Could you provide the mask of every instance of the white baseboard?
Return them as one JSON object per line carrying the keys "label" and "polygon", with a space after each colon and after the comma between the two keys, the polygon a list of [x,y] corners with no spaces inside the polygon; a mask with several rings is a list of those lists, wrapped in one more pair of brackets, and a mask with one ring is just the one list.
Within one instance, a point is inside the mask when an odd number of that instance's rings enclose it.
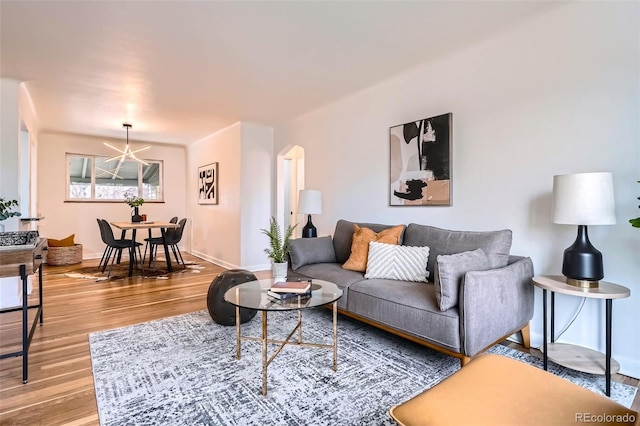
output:
{"label": "white baseboard", "polygon": [[247,270],[251,272],[270,270],[272,264],[263,264],[244,266],[235,265],[217,258],[196,251],[192,251],[191,254],[202,259],[228,269],[242,269]]}
{"label": "white baseboard", "polygon": [[216,258],[200,252],[196,251],[191,251],[190,254],[197,257],[209,262],[220,266],[227,269],[239,269],[240,267],[238,266]]}

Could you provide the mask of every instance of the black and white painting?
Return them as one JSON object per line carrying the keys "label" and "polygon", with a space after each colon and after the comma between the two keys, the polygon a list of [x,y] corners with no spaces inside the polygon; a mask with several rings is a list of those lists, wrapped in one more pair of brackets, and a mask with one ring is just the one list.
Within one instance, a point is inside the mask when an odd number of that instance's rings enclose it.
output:
{"label": "black and white painting", "polygon": [[218,204],[218,182],[219,178],[218,171],[218,163],[216,162],[198,168],[198,188],[199,192],[198,199],[198,204]]}
{"label": "black and white painting", "polygon": [[390,206],[451,206],[451,147],[452,113],[437,116],[395,126],[390,128]]}

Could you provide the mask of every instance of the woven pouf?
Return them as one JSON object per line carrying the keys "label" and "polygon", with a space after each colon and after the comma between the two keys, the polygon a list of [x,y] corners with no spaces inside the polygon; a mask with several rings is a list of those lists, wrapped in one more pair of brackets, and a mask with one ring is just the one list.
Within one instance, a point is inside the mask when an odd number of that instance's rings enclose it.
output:
{"label": "woven pouf", "polygon": [[74,246],[60,247],[47,247],[46,264],[53,266],[60,266],[80,263],[82,260],[83,246],[80,244],[74,244]]}
{"label": "woven pouf", "polygon": [[[256,276],[252,273],[246,270],[238,269],[233,269],[221,273],[213,280],[209,288],[207,298],[207,308],[212,319],[217,323],[223,325],[235,325],[235,306],[229,303],[224,300],[224,293],[231,288],[237,285],[247,282],[257,280]],[[250,320],[256,315],[257,311],[249,309],[240,308],[240,318],[242,324]]]}

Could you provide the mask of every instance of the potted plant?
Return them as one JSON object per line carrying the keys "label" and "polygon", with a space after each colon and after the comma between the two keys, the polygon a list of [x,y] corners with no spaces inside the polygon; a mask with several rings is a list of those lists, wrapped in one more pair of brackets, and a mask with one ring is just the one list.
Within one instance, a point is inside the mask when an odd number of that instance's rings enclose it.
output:
{"label": "potted plant", "polygon": [[[0,222],[12,217],[17,216],[21,216],[21,213],[17,211],[11,211],[18,206],[18,200],[7,200],[0,196]],[[0,223],[0,232],[4,232],[4,224]]]}
{"label": "potted plant", "polygon": [[[640,217],[632,219],[629,220],[629,221],[633,227],[638,228],[640,228]],[[640,197],[638,197],[638,200],[640,200]],[[640,183],[640,181],[637,182]],[[640,206],[638,206],[639,207],[640,209]]]}
{"label": "potted plant", "polygon": [[297,225],[289,225],[286,230],[283,237],[279,226],[275,217],[271,217],[269,229],[262,229],[261,232],[265,234],[269,239],[269,248],[264,250],[267,255],[272,261],[272,271],[274,279],[279,280],[286,279],[288,266],[287,257],[289,252],[290,242],[294,230]]}
{"label": "potted plant", "polygon": [[128,205],[134,209],[132,213],[132,222],[142,222],[142,217],[139,213],[139,208],[145,201],[144,199],[133,194],[127,193],[124,200]]}

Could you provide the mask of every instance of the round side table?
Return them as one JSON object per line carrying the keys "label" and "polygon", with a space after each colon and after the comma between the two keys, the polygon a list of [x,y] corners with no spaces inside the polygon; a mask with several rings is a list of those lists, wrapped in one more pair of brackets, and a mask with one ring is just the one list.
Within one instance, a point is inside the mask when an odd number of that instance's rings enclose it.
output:
{"label": "round side table", "polygon": [[[630,297],[630,290],[624,286],[600,280],[598,288],[583,288],[567,284],[565,276],[533,276],[533,284],[543,290],[543,359],[544,369],[547,370],[549,358],[556,363],[572,369],[594,374],[605,374],[606,386],[605,395],[610,396],[612,370],[619,371],[619,365],[616,361],[611,359],[612,300]],[[606,307],[605,327],[606,331],[606,354],[575,345],[555,343],[555,293],[588,298],[604,299]],[[547,344],[547,291],[551,291],[551,343]],[[603,370],[603,360],[605,365]]]}

